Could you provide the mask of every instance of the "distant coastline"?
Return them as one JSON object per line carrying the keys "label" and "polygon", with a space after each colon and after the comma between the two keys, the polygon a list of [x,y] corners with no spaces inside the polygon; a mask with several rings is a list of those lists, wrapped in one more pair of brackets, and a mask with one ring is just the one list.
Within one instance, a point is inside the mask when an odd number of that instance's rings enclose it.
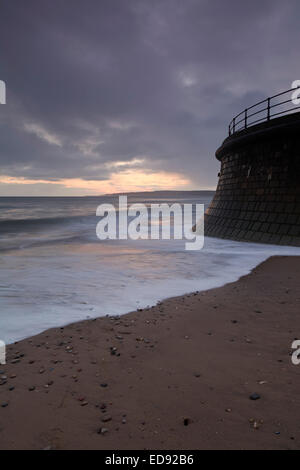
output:
{"label": "distant coastline", "polygon": [[116,197],[121,195],[134,196],[149,197],[149,195],[159,196],[163,198],[163,197],[167,195],[171,195],[175,197],[177,195],[181,195],[185,193],[192,196],[203,195],[213,195],[215,192],[215,190],[206,189],[204,190],[164,190],[146,191],[128,192],[110,193],[89,195],[73,196],[63,195],[65,196],[55,196],[51,195],[39,196],[34,195],[30,196],[8,196],[0,195],[0,198],[4,198],[8,199],[13,198],[37,198],[35,199],[44,198],[55,198],[59,199],[64,198],[86,198],[109,197]]}

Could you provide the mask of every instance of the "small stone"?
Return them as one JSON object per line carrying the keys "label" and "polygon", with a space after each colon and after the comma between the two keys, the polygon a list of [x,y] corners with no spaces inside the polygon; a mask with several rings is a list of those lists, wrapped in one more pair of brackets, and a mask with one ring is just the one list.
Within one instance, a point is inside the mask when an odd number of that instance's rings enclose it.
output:
{"label": "small stone", "polygon": [[8,403],[7,402],[3,402],[2,404],[1,402],[1,407],[4,408],[8,406]]}
{"label": "small stone", "polygon": [[100,386],[104,388],[105,388],[109,385],[106,383],[101,383]]}
{"label": "small stone", "polygon": [[226,408],[225,411],[230,413],[232,410],[231,408]]}
{"label": "small stone", "polygon": [[9,389],[9,391],[12,391],[16,388],[14,386],[10,386]]}
{"label": "small stone", "polygon": [[102,427],[96,432],[99,434],[103,435],[107,433],[108,431],[108,429],[104,427]]}
{"label": "small stone", "polygon": [[183,419],[183,422],[184,426],[188,426],[191,422],[190,418],[187,418],[187,417]]}
{"label": "small stone", "polygon": [[27,389],[30,391],[34,391],[35,390],[35,386],[31,386]]}
{"label": "small stone", "polygon": [[87,401],[83,401],[82,403],[81,401],[81,406],[85,406],[89,404],[88,403]]}
{"label": "small stone", "polygon": [[102,418],[102,422],[108,422],[112,420],[112,417],[110,415],[106,415]]}
{"label": "small stone", "polygon": [[253,393],[248,397],[252,400],[257,400],[261,398],[259,394],[255,393]]}

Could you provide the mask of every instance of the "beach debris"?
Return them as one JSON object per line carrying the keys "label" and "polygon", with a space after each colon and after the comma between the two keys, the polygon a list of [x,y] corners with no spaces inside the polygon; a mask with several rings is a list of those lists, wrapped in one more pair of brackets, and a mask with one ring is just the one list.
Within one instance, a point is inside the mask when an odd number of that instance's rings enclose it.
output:
{"label": "beach debris", "polygon": [[257,383],[260,385],[262,385],[268,383],[266,380],[262,380]]}
{"label": "beach debris", "polygon": [[30,386],[28,389],[28,391],[34,391],[36,387],[34,386]]}
{"label": "beach debris", "polygon": [[16,388],[14,386],[10,386],[8,390],[11,391],[12,391]]}
{"label": "beach debris", "polygon": [[261,398],[261,396],[257,393],[255,392],[253,393],[249,396],[250,400],[257,400]]}
{"label": "beach debris", "polygon": [[191,422],[191,419],[187,417],[185,417],[184,416],[183,421],[184,426],[188,426]]}
{"label": "beach debris", "polygon": [[102,422],[108,422],[112,420],[112,417],[110,415],[106,415],[102,418]]}
{"label": "beach debris", "polygon": [[87,401],[83,401],[79,404],[82,406],[84,406],[88,405],[88,402]]}
{"label": "beach debris", "polygon": [[2,402],[1,405],[2,408],[4,408],[8,406],[8,402]]}
{"label": "beach debris", "polygon": [[104,427],[100,427],[97,432],[99,434],[103,435],[107,433],[108,431],[108,429]]}
{"label": "beach debris", "polygon": [[226,408],[225,411],[229,413],[233,410],[230,408]]}
{"label": "beach debris", "polygon": [[251,418],[250,417],[249,422],[252,426],[254,429],[258,430],[263,423],[263,420],[261,419],[258,420],[253,418]]}
{"label": "beach debris", "polygon": [[110,351],[111,355],[120,356],[120,354],[117,349],[116,347],[110,347]]}
{"label": "beach debris", "polygon": [[123,417],[122,420],[122,424],[126,424],[127,421],[125,417]]}

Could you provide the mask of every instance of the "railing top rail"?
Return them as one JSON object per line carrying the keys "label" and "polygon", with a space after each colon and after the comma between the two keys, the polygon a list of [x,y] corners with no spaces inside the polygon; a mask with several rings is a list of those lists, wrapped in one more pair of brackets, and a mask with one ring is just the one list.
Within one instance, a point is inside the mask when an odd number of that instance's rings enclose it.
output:
{"label": "railing top rail", "polygon": [[[248,128],[259,122],[268,121],[274,117],[279,115],[288,114],[300,108],[296,106],[293,108],[289,108],[285,110],[272,114],[271,110],[276,107],[282,106],[293,101],[292,96],[290,99],[286,99],[278,103],[279,102],[272,103],[272,100],[288,93],[295,91],[299,87],[295,87],[281,92],[274,95],[258,102],[252,105],[245,109],[235,116],[231,121],[229,125],[229,135],[231,135],[238,131]],[[257,115],[261,113],[266,113],[266,115],[261,118],[254,121],[250,122],[250,118]],[[249,114],[248,111],[261,105],[267,102],[267,106],[260,109],[254,112]],[[299,104],[297,102],[293,104]],[[300,96],[300,89],[299,94]]]}

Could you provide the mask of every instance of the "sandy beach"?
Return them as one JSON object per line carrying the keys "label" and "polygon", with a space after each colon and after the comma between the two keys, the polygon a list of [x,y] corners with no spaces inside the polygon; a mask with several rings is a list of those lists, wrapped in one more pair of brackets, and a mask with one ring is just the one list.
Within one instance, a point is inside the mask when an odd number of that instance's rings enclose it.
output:
{"label": "sandy beach", "polygon": [[300,406],[299,389],[300,367],[291,363],[291,342],[300,335],[299,293],[300,257],[272,257],[237,282],[211,290],[168,299],[154,307],[130,313],[120,317],[107,317],[75,323],[62,328],[55,328],[7,347],[7,364],[1,366],[0,407],[0,449],[295,449],[300,447],[300,431],[299,420]]}

